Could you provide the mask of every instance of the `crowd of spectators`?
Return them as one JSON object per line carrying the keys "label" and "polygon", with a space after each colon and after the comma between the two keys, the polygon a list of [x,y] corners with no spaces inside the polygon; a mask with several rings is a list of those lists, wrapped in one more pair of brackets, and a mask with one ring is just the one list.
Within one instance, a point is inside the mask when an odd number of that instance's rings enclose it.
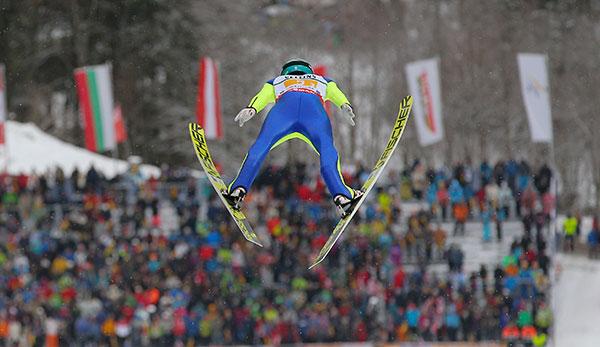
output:
{"label": "crowd of spectators", "polygon": [[511,245],[510,252],[492,272],[483,264],[479,271],[466,274],[457,269],[442,278],[430,273],[416,272],[406,275],[398,268],[388,304],[388,310],[391,314],[396,339],[402,341],[417,335],[426,340],[432,341],[461,340],[477,341],[484,340],[529,340],[547,335],[552,319],[552,313],[547,304],[549,260],[542,249],[541,253],[532,245],[531,240],[524,237]]}
{"label": "crowd of spectators", "polygon": [[509,218],[519,218],[530,213],[534,214],[539,211],[549,215],[554,205],[554,196],[552,192],[552,171],[546,164],[542,165],[536,170],[532,169],[529,163],[525,161],[510,160],[498,161],[492,166],[486,160],[477,165],[469,163],[458,163],[450,167],[443,166],[439,168],[428,167],[420,161],[416,161],[401,173],[401,188],[403,199],[414,199],[427,201],[433,214],[444,220],[452,217],[464,221],[468,216],[474,217],[481,214],[486,210],[492,211],[495,219],[502,220]]}
{"label": "crowd of spectators", "polygon": [[[487,186],[513,186],[524,194],[532,184],[521,184],[519,170],[509,175],[511,165],[505,165],[506,177],[482,164],[480,176],[462,166],[451,175],[426,170],[418,163],[409,171],[395,176],[391,172],[361,209],[345,238],[315,271],[306,269],[325,241],[338,217],[316,169],[299,163],[282,168],[269,167],[262,171],[245,201],[245,210],[266,248],[255,247],[243,239],[206,180],[165,170],[161,178],[143,179],[136,167],[109,181],[95,170],[67,175],[59,171],[49,176],[2,176],[0,182],[0,337],[5,343],[28,345],[82,345],[87,344],[172,346],[193,343],[198,345],[382,340],[387,341],[424,340],[432,341],[500,339],[508,327],[534,326],[540,331],[547,331],[552,316],[545,303],[548,284],[548,263],[543,240],[534,243],[527,233],[511,247],[509,255],[493,271],[483,266],[477,273],[465,273],[462,268],[463,254],[457,245],[446,246],[446,233],[428,212],[403,217],[400,203],[409,178],[411,197],[428,197],[431,186],[443,189],[449,180],[449,205],[474,199],[484,186],[484,201],[496,201]],[[419,259],[447,258],[450,271],[442,275],[428,271],[425,265],[406,271],[404,260],[420,253]],[[360,167],[345,180],[356,187],[369,173]],[[453,196],[460,189],[463,198]],[[527,208],[527,202],[521,201],[522,210]],[[505,207],[499,198],[497,208]]]}

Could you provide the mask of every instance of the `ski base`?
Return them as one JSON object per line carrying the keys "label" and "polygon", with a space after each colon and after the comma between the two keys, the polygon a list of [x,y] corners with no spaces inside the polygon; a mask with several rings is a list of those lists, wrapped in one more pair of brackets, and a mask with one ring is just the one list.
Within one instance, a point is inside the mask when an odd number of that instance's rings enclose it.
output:
{"label": "ski base", "polygon": [[223,195],[228,189],[226,185],[223,181],[213,162],[208,149],[204,132],[204,129],[197,124],[193,123],[189,123],[189,130],[196,154],[211,184],[245,238],[249,241],[261,247],[263,247],[254,231],[248,222],[246,216],[240,211],[232,208]]}
{"label": "ski base", "polygon": [[399,112],[395,122],[393,130],[389,140],[383,152],[379,158],[361,189],[364,193],[351,212],[347,214],[339,221],[326,243],[313,263],[308,269],[312,269],[324,260],[346,228],[355,214],[366,198],[368,194],[375,184],[392,155],[397,146],[402,135],[410,113],[413,99],[410,95],[404,98],[400,104]]}

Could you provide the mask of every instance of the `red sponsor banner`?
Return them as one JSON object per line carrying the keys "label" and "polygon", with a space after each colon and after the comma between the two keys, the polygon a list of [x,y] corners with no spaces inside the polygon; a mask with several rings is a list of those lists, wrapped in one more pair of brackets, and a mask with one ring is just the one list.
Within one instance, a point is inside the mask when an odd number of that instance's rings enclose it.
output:
{"label": "red sponsor banner", "polygon": [[207,139],[218,139],[222,138],[222,129],[221,108],[218,73],[216,64],[211,58],[203,57],[200,62],[197,103],[196,114],[198,123],[204,128]]}
{"label": "red sponsor banner", "polygon": [[428,128],[434,133],[436,132],[436,126],[433,107],[433,102],[430,87],[428,73],[425,71],[419,75],[419,84],[421,91],[424,112],[425,112],[425,122]]}
{"label": "red sponsor banner", "polygon": [[414,99],[413,107],[412,111],[414,115],[419,142],[423,146],[428,146],[443,140],[444,136],[444,129],[442,119],[442,109],[441,86],[439,70],[439,58],[432,58],[408,63],[405,68],[410,93]]}

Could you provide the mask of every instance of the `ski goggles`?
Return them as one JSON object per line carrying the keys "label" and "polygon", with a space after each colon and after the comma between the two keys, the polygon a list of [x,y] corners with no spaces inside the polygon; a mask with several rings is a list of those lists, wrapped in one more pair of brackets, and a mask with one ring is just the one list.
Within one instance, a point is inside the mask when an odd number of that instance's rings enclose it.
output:
{"label": "ski goggles", "polygon": [[300,72],[306,74],[312,74],[313,72],[311,68],[307,66],[298,64],[299,65],[293,65],[289,66],[282,70],[281,76],[282,75],[288,75],[293,74],[296,72]]}

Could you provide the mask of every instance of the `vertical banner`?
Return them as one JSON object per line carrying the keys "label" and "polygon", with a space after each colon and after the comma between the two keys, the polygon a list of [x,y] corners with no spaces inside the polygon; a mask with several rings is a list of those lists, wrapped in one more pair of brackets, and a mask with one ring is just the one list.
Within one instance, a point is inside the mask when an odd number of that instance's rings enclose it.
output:
{"label": "vertical banner", "polygon": [[126,141],[127,140],[127,136],[125,124],[122,114],[122,109],[120,104],[116,104],[115,108],[114,109],[114,120],[115,132],[116,142],[118,143],[122,143]]}
{"label": "vertical banner", "polygon": [[5,132],[7,116],[6,89],[5,68],[4,64],[0,64],[0,171],[7,171],[8,167],[8,151],[6,145],[6,139]]}
{"label": "vertical banner", "polygon": [[[313,69],[314,73],[317,75],[324,76],[322,77],[327,77],[327,67],[324,65],[316,65]],[[325,108],[328,115],[331,115],[331,103],[330,101],[326,101],[325,104]]]}
{"label": "vertical banner", "polygon": [[116,145],[116,141],[113,110],[114,111],[111,71],[111,67],[108,63],[103,65],[89,66],[76,69],[74,74],[79,101],[79,107],[84,126],[85,144],[87,149],[92,151],[99,152],[115,149]]}
{"label": "vertical banner", "polygon": [[542,54],[519,53],[517,56],[521,87],[522,94],[527,114],[531,137],[533,142],[553,142],[553,135],[550,100],[548,76],[546,64],[546,56]]}
{"label": "vertical banner", "polygon": [[441,93],[439,71],[439,58],[432,58],[430,59],[417,61],[407,64],[405,68],[410,92],[414,99],[413,108],[413,112],[416,119],[417,132],[419,137],[420,144],[423,146],[431,145],[442,140],[444,135],[442,120],[442,110]]}
{"label": "vertical banner", "polygon": [[222,138],[222,127],[220,97],[218,74],[216,64],[211,58],[205,57],[200,59],[199,80],[198,85],[197,108],[196,114],[198,122],[205,130],[205,134],[208,139],[218,139]]}
{"label": "vertical banner", "polygon": [[5,74],[5,68],[4,64],[0,64],[0,156],[2,156],[6,140],[5,137],[5,123],[7,119],[6,91]]}

